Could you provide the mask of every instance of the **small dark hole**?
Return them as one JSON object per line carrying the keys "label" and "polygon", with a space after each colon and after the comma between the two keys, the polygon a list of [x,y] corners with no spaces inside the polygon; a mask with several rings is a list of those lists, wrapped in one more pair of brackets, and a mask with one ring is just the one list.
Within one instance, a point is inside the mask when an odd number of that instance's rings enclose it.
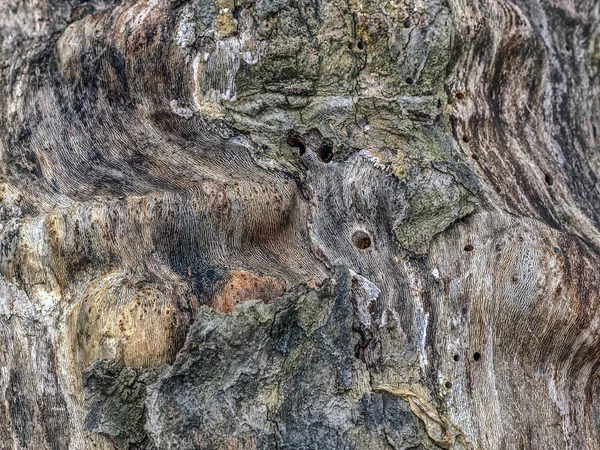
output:
{"label": "small dark hole", "polygon": [[320,147],[319,152],[319,156],[322,162],[328,163],[332,161],[333,157],[333,147],[331,143],[325,143]]}
{"label": "small dark hole", "polygon": [[407,84],[412,85],[414,82],[413,78],[409,77],[407,78],[405,79],[407,80],[405,80]]}
{"label": "small dark hole", "polygon": [[404,22],[404,27],[408,28],[412,26],[412,21],[410,19],[406,19]]}
{"label": "small dark hole", "polygon": [[365,45],[363,41],[358,41],[357,46],[359,50],[363,50],[365,47]]}
{"label": "small dark hole", "polygon": [[465,98],[465,94],[461,92],[457,92],[455,95],[457,99],[461,100]]}
{"label": "small dark hole", "polygon": [[549,174],[545,174],[545,181],[547,185],[552,186],[554,183],[553,177]]}
{"label": "small dark hole", "polygon": [[560,249],[558,247],[554,247],[553,250],[554,252],[558,254],[559,252],[560,254]]}
{"label": "small dark hole", "polygon": [[463,142],[468,143],[470,142],[470,137],[466,135],[465,134],[462,138]]}
{"label": "small dark hole", "polygon": [[571,50],[570,47],[571,46],[566,45],[565,48],[566,51],[569,52]]}
{"label": "small dark hole", "polygon": [[368,233],[367,233],[363,231],[356,231],[352,236],[352,240],[354,245],[358,248],[361,249],[366,249],[372,246],[372,241]]}
{"label": "small dark hole", "polygon": [[478,161],[479,160],[479,156],[477,154],[473,154],[472,157],[475,161]]}
{"label": "small dark hole", "polygon": [[460,360],[460,356],[457,354],[456,353],[453,357],[453,360],[457,362]]}
{"label": "small dark hole", "polygon": [[481,358],[481,354],[479,352],[475,352],[473,355],[473,359],[476,361],[479,361]]}
{"label": "small dark hole", "polygon": [[349,42],[348,45],[348,49],[352,51],[354,48],[354,44],[353,42]]}
{"label": "small dark hole", "polygon": [[452,387],[452,383],[449,381],[448,380],[445,384],[445,386],[447,389],[451,389]]}
{"label": "small dark hole", "polygon": [[304,154],[306,150],[306,145],[305,147],[304,139],[300,135],[296,133],[293,133],[288,136],[287,140],[287,144],[292,147],[296,148],[300,148],[299,149],[300,156]]}
{"label": "small dark hole", "polygon": [[471,244],[464,246],[464,251],[470,252],[471,251],[474,249],[473,245],[469,245]]}

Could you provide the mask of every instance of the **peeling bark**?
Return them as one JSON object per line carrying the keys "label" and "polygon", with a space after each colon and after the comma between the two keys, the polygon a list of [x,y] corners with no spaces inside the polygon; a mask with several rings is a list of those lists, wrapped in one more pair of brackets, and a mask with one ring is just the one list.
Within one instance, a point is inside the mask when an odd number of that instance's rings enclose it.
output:
{"label": "peeling bark", "polygon": [[349,0],[170,0],[6,0],[0,3],[0,370],[0,449],[500,449],[600,449],[598,411],[600,240],[598,133],[600,109],[600,5],[590,0]]}

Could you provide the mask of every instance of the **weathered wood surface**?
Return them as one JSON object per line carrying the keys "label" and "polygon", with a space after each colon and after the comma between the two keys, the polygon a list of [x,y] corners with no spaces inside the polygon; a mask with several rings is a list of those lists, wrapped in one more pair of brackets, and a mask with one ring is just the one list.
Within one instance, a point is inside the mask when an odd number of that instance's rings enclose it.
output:
{"label": "weathered wood surface", "polygon": [[0,1],[0,131],[1,173],[0,234],[0,449],[306,449],[359,448],[600,449],[598,367],[600,360],[600,204],[598,127],[600,123],[600,4],[592,0],[240,0],[150,1],[6,0]]}

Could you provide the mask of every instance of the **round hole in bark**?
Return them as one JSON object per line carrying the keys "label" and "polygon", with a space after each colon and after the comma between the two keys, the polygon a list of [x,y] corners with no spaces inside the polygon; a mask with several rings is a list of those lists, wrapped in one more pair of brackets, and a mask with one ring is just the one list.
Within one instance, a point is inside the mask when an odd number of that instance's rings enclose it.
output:
{"label": "round hole in bark", "polygon": [[456,353],[453,357],[453,359],[456,363],[457,362],[460,360],[460,356],[457,354]]}
{"label": "round hole in bark", "polygon": [[369,125],[369,124],[368,120],[364,117],[359,117],[358,119],[357,117],[356,123],[359,127],[363,128]]}
{"label": "round hole in bark", "polygon": [[366,249],[372,246],[372,241],[369,235],[369,234],[364,231],[359,230],[359,231],[354,232],[352,236],[352,241],[355,246],[360,249]]}
{"label": "round hole in bark", "polygon": [[406,81],[407,84],[411,85],[415,82],[414,81],[412,77],[407,77],[405,81]]}
{"label": "round hole in bark", "polygon": [[306,146],[305,145],[304,140],[300,134],[293,132],[289,134],[287,139],[287,143],[290,147],[299,148],[299,152],[301,156],[304,154],[306,150]]}
{"label": "round hole in bark", "polygon": [[322,162],[328,163],[332,161],[333,157],[333,146],[330,142],[326,142],[321,145],[321,146],[318,153],[320,158]]}
{"label": "round hole in bark", "polygon": [[479,361],[481,358],[481,354],[479,352],[475,352],[473,355],[473,359],[476,361]]}
{"label": "round hole in bark", "polygon": [[353,42],[349,42],[348,45],[348,49],[352,51],[354,48],[354,44]]}
{"label": "round hole in bark", "polygon": [[477,154],[473,154],[472,156],[473,160],[477,161],[479,160],[479,156]]}
{"label": "round hole in bark", "polygon": [[457,99],[461,100],[465,98],[465,94],[461,92],[457,92],[455,95]]}
{"label": "round hole in bark", "polygon": [[445,386],[447,389],[451,389],[452,387],[452,383],[449,381],[448,380],[445,384]]}
{"label": "round hole in bark", "polygon": [[470,252],[471,251],[474,249],[473,245],[469,244],[464,247],[464,251]]}
{"label": "round hole in bark", "polygon": [[359,50],[363,50],[365,47],[365,45],[363,41],[358,41],[357,46]]}
{"label": "round hole in bark", "polygon": [[412,26],[412,21],[410,19],[406,19],[404,22],[404,27],[408,28]]}
{"label": "round hole in bark", "polygon": [[463,142],[468,143],[470,142],[470,137],[466,135],[465,134],[462,138]]}
{"label": "round hole in bark", "polygon": [[548,186],[552,186],[554,184],[554,180],[552,176],[550,174],[546,173],[544,178],[546,183]]}

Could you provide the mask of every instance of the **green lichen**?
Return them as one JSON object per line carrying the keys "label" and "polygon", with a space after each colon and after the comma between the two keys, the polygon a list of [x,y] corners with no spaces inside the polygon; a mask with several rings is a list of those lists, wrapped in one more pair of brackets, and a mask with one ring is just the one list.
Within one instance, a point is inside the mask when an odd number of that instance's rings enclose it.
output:
{"label": "green lichen", "polygon": [[448,175],[434,171],[431,175],[431,179],[419,185],[408,199],[409,203],[408,219],[393,229],[397,240],[403,248],[415,253],[425,253],[429,243],[435,235],[441,232],[458,219],[472,212],[474,208],[474,204],[471,199],[471,194]]}
{"label": "green lichen", "polygon": [[[324,3],[309,2],[295,9],[283,0],[273,4],[261,2],[238,5],[238,14],[245,17],[248,28],[236,28],[236,34],[246,48],[256,50],[250,57],[240,54],[239,67],[235,73],[236,100],[219,102],[219,116],[248,137],[248,146],[263,166],[285,171],[303,180],[306,170],[298,161],[298,150],[287,146],[286,138],[291,131],[303,133],[313,129],[334,143],[335,161],[352,160],[362,150],[392,152],[397,158],[390,165],[390,175],[405,183],[396,195],[408,198],[408,216],[396,223],[393,231],[400,245],[410,251],[423,252],[431,239],[457,219],[473,210],[477,193],[471,169],[461,161],[460,150],[452,135],[444,83],[452,52],[454,29],[449,10],[440,1],[431,0],[417,11],[406,8],[383,8],[388,17],[382,15],[379,6],[357,1],[348,3],[336,0]],[[219,15],[229,17],[231,4],[221,0]],[[435,163],[445,163],[441,169]]]}
{"label": "green lichen", "polygon": [[233,0],[218,0],[219,12],[215,20],[214,25],[215,37],[218,39],[222,39],[235,34],[237,30],[237,22],[233,16],[235,5]]}

